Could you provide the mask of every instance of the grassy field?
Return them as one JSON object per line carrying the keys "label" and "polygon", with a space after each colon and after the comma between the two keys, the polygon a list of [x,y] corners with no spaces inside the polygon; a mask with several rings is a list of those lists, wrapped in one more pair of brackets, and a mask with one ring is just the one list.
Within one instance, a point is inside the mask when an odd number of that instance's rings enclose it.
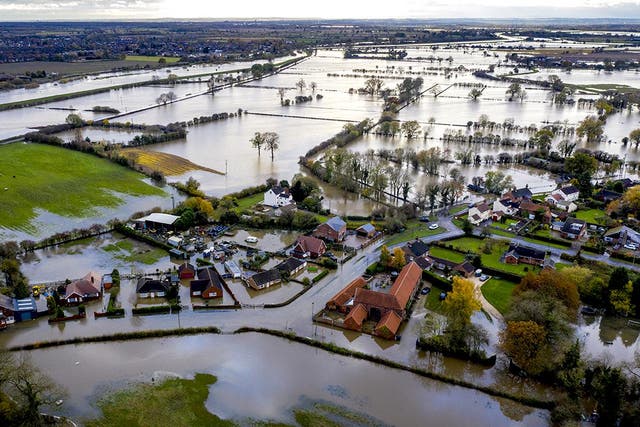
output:
{"label": "grassy field", "polygon": [[436,286],[432,286],[430,293],[426,296],[424,305],[426,309],[438,313],[443,313],[442,302],[440,299],[440,295],[443,291],[442,289]]}
{"label": "grassy field", "polygon": [[158,196],[165,195],[165,191],[141,181],[144,176],[126,168],[91,155],[47,145],[15,143],[0,147],[0,202],[3,206],[0,210],[0,226],[8,228],[29,231],[33,230],[32,220],[37,217],[36,209],[41,209],[61,216],[82,218],[95,214],[97,207],[115,207],[121,204],[122,200],[114,191],[133,196]]}
{"label": "grassy field", "polygon": [[605,222],[606,214],[604,211],[597,209],[590,209],[586,210],[579,210],[575,212],[576,218],[583,220],[589,223],[596,224],[602,224]]}
{"label": "grassy field", "polygon": [[243,210],[248,209],[258,204],[261,204],[264,200],[264,194],[260,192],[250,196],[242,198],[237,200],[238,205],[237,209],[240,211]]}
{"label": "grassy field", "polygon": [[435,230],[429,230],[428,227],[429,224],[420,222],[416,220],[409,220],[406,225],[405,231],[389,236],[385,243],[390,246],[419,238],[431,236],[443,233],[447,231],[445,228],[441,227]]}
{"label": "grassy field", "polygon": [[180,175],[193,170],[200,170],[222,175],[222,172],[209,168],[195,164],[188,160],[178,156],[167,153],[152,151],[139,148],[126,148],[120,151],[120,154],[134,161],[135,163],[168,176]]}
{"label": "grassy field", "polygon": [[123,261],[132,263],[137,262],[149,265],[155,264],[163,258],[167,256],[167,252],[162,249],[156,248],[142,244],[135,244],[132,240],[124,239],[106,246],[101,249],[104,251],[113,253],[114,257]]}
{"label": "grassy field", "polygon": [[151,56],[144,56],[128,55],[125,57],[125,61],[148,62],[158,63],[161,58],[164,58],[167,64],[175,63],[180,61],[180,57],[173,57]]}
{"label": "grassy field", "polygon": [[451,261],[457,263],[462,263],[465,259],[465,255],[461,253],[448,249],[435,246],[432,246],[429,251],[429,253],[431,256]]}
{"label": "grassy field", "polygon": [[136,65],[149,65],[148,61],[116,60],[97,60],[95,61],[61,62],[38,61],[32,62],[4,63],[0,64],[0,73],[22,74],[39,70],[44,70],[48,73],[56,73],[60,75],[70,75],[91,73],[104,72],[110,71],[115,68],[132,67]]}
{"label": "grassy field", "polygon": [[101,418],[86,422],[88,427],[119,426],[188,426],[234,426],[232,422],[223,420],[207,411],[205,404],[209,394],[209,386],[216,382],[216,377],[205,374],[196,374],[193,380],[183,379],[168,379],[159,385],[145,384],[140,384],[130,389],[117,392],[102,399],[98,405],[102,412]]}
{"label": "grassy field", "polygon": [[505,314],[510,307],[513,289],[517,286],[515,283],[502,279],[491,278],[481,286],[481,291],[485,299],[498,310],[501,314]]}

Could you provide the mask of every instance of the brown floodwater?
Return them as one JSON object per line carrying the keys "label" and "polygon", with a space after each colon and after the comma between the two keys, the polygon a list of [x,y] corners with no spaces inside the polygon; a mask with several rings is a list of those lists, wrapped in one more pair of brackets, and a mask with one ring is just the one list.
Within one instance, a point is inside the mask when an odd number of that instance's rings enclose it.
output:
{"label": "brown floodwater", "polygon": [[63,406],[55,411],[80,420],[97,415],[96,402],[103,393],[116,390],[136,382],[150,382],[152,377],[172,373],[188,377],[198,372],[210,373],[218,377],[218,382],[212,386],[206,404],[207,410],[227,419],[254,419],[293,422],[291,410],[314,401],[327,401],[370,416],[388,425],[403,426],[427,425],[442,426],[544,426],[549,424],[548,413],[508,401],[491,397],[479,392],[427,379],[367,362],[339,356],[274,337],[249,334],[236,336],[196,336],[117,343],[77,345],[29,352],[33,362],[69,391],[69,396]]}

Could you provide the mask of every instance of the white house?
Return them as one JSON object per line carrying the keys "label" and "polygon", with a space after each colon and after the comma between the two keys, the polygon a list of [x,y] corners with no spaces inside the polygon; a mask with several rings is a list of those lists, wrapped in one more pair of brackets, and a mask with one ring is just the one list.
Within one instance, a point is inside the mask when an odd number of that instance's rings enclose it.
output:
{"label": "white house", "polygon": [[[564,187],[554,190],[550,195],[546,197],[545,201],[552,205],[557,206],[559,202],[574,202],[578,200],[579,196],[579,191],[573,184],[568,186]],[[562,209],[562,207],[558,206],[559,207]]]}
{"label": "white house", "polygon": [[569,213],[576,211],[578,207],[574,202],[565,200],[562,200],[557,202],[555,206],[560,210],[565,211]]}
{"label": "white house", "polygon": [[288,205],[294,203],[293,198],[290,193],[288,188],[283,188],[279,186],[275,186],[267,190],[264,194],[264,198],[263,205],[270,206],[276,208]]}
{"label": "white house", "polygon": [[491,208],[488,204],[484,202],[480,204],[469,209],[468,216],[468,220],[474,225],[479,225],[490,218],[492,212]]}
{"label": "white house", "polygon": [[498,200],[493,201],[493,212],[501,212],[506,215],[513,216],[517,214],[519,210],[519,202],[515,201],[510,198],[505,198]]}

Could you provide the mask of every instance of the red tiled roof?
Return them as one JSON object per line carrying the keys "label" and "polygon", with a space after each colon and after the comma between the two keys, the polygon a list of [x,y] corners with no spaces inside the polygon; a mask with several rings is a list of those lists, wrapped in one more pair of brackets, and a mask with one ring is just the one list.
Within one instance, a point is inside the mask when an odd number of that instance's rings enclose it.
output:
{"label": "red tiled roof", "polygon": [[363,322],[366,318],[368,314],[366,308],[361,304],[359,304],[353,308],[345,318],[344,323],[345,326],[352,329],[361,329]]}
{"label": "red tiled roof", "polygon": [[82,296],[86,294],[94,294],[100,292],[100,283],[101,279],[95,272],[89,272],[86,276],[67,285],[65,293],[65,298],[74,294]]}
{"label": "red tiled roof", "polygon": [[365,289],[357,288],[355,293],[354,304],[362,304],[395,310],[402,310],[405,306],[400,306],[397,299],[394,295],[384,293]]}
{"label": "red tiled roof", "polygon": [[351,282],[337,294],[329,300],[327,304],[334,304],[337,306],[342,306],[346,304],[350,300],[354,297],[357,288],[363,288],[366,284],[366,280],[362,277],[358,277]]}
{"label": "red tiled roof", "polygon": [[389,293],[391,295],[396,299],[399,306],[403,309],[406,307],[407,303],[411,297],[422,276],[422,269],[414,262],[409,262],[400,272]]}
{"label": "red tiled roof", "polygon": [[326,247],[325,243],[321,240],[317,238],[310,236],[299,236],[296,242],[296,246],[300,246],[304,252],[320,253],[327,248]]}
{"label": "red tiled roof", "polygon": [[388,311],[382,318],[378,323],[375,328],[375,332],[378,334],[388,338],[395,336],[400,326],[402,319],[397,313],[393,311]]}

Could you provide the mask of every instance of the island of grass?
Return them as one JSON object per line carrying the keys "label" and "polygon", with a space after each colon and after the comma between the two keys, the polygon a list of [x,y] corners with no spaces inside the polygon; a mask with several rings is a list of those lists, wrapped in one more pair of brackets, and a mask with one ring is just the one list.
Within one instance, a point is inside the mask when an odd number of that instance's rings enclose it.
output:
{"label": "island of grass", "polygon": [[0,147],[0,201],[3,207],[0,211],[0,227],[31,232],[35,231],[32,221],[38,217],[37,209],[66,217],[85,218],[96,213],[96,209],[104,207],[117,207],[123,203],[122,195],[137,196],[160,196],[167,195],[164,191],[143,181],[144,176],[107,160],[92,155],[53,146],[34,144],[15,143]]}
{"label": "island of grass", "polygon": [[162,61],[168,64],[177,63],[182,58],[178,57],[151,56],[128,55],[125,57],[125,61],[148,62],[159,63],[161,59],[165,59]]}
{"label": "island of grass", "polygon": [[[208,374],[196,373],[193,379],[169,378],[158,384],[139,384],[131,388],[106,395],[97,403],[102,413],[99,418],[86,421],[85,425],[89,427],[128,426],[202,426],[212,427],[223,426],[250,425],[266,427],[289,426],[283,423],[257,420],[245,420],[237,423],[231,420],[224,420],[206,410],[205,403],[208,398],[210,386],[218,380],[215,376]],[[366,427],[382,425],[379,421],[365,414],[354,412],[347,408],[327,402],[308,402],[303,407],[292,410],[296,425],[303,427],[329,427],[346,425]]]}
{"label": "island of grass", "polygon": [[486,300],[502,314],[504,315],[509,309],[511,302],[513,290],[517,285],[514,283],[503,279],[491,278],[481,286],[481,290],[482,294]]}

